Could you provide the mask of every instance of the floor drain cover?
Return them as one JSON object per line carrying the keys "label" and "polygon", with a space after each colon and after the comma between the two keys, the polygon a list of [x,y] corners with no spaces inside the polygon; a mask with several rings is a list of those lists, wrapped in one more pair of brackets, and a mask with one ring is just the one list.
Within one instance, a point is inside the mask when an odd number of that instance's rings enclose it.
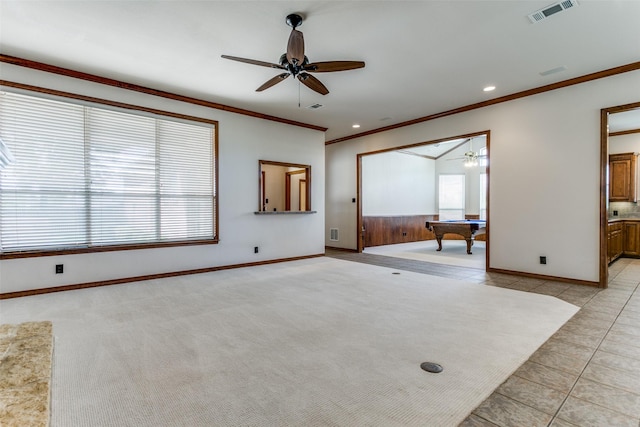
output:
{"label": "floor drain cover", "polygon": [[443,370],[442,366],[436,363],[430,362],[422,362],[420,366],[422,370],[432,373],[439,373],[443,371]]}

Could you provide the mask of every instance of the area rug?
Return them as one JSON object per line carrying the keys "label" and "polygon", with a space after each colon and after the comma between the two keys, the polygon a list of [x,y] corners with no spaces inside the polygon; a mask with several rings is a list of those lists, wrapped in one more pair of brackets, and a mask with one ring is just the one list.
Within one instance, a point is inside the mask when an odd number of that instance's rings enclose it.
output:
{"label": "area rug", "polygon": [[0,324],[0,426],[7,427],[42,427],[49,425],[50,388],[53,344],[52,337],[52,324],[48,321],[28,322],[15,325],[9,324]]}
{"label": "area rug", "polygon": [[[456,426],[577,311],[577,307],[552,297],[463,282],[451,279],[322,257],[290,262],[2,301],[3,318],[16,319],[33,315],[53,320],[57,328],[52,395],[51,421],[52,427],[76,425],[124,426]],[[445,370],[436,374],[420,369],[423,362],[439,363]]]}
{"label": "area rug", "polygon": [[425,241],[371,247],[363,249],[365,253],[408,259],[455,266],[481,269],[485,270],[486,258],[486,242],[482,241],[475,241],[472,247],[472,254],[466,254],[466,241],[462,240],[443,240],[442,244],[443,248],[440,252],[436,250],[438,246],[435,240]]}

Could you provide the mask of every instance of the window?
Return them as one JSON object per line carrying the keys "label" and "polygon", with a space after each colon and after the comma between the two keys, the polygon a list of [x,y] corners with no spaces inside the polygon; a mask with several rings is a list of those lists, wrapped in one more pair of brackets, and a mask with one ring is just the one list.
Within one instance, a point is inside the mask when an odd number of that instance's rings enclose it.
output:
{"label": "window", "polygon": [[488,165],[487,154],[488,156],[488,151],[486,147],[482,147],[479,151],[480,160],[479,161],[479,166],[483,167],[487,167]]}
{"label": "window", "polygon": [[479,219],[483,220],[487,219],[487,173],[483,173],[479,175]]}
{"label": "window", "polygon": [[439,220],[460,220],[464,219],[465,211],[465,175],[461,174],[454,174],[450,175],[439,175]]}
{"label": "window", "polygon": [[70,250],[88,248],[122,247],[127,245],[211,242],[216,240],[215,122],[202,123],[93,107],[5,92],[0,95],[0,135],[16,161],[0,171],[0,252]]}

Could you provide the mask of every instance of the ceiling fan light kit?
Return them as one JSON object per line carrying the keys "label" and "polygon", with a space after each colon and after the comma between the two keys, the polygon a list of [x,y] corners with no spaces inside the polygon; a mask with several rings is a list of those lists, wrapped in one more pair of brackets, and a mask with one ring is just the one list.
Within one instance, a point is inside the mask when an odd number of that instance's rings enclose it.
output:
{"label": "ceiling fan light kit", "polygon": [[295,77],[303,84],[312,90],[323,95],[329,94],[329,91],[320,80],[308,73],[313,72],[330,72],[351,70],[365,67],[365,63],[361,61],[328,61],[324,62],[310,63],[305,53],[303,33],[295,29],[303,23],[303,17],[299,14],[291,14],[286,17],[286,24],[292,27],[287,46],[287,50],[280,58],[278,64],[226,55],[222,55],[222,58],[277,69],[286,70],[286,73],[282,73],[272,78],[256,89],[258,93],[273,86],[291,76]]}

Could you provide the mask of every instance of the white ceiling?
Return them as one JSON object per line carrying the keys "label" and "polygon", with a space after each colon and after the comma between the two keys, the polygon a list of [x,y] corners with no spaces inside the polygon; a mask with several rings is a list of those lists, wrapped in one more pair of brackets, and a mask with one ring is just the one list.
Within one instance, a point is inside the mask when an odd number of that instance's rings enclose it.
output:
{"label": "white ceiling", "polygon": [[[640,0],[579,0],[579,5],[532,25],[526,15],[552,4],[553,0],[531,1],[206,1],[0,1],[0,49],[2,53],[207,100],[301,122],[327,127],[327,141],[533,88],[640,60]],[[289,79],[261,93],[254,90],[279,71],[220,58],[224,54],[276,63],[285,50],[290,30],[284,18],[294,11],[306,16],[301,28],[310,62],[334,60],[365,60],[365,69],[315,74],[331,92],[324,97]],[[539,73],[559,67],[567,67],[564,71],[544,76]],[[498,87],[488,94],[481,90],[489,84]],[[305,106],[320,103],[324,107],[313,111]],[[353,122],[362,125],[358,130],[352,129]]]}

